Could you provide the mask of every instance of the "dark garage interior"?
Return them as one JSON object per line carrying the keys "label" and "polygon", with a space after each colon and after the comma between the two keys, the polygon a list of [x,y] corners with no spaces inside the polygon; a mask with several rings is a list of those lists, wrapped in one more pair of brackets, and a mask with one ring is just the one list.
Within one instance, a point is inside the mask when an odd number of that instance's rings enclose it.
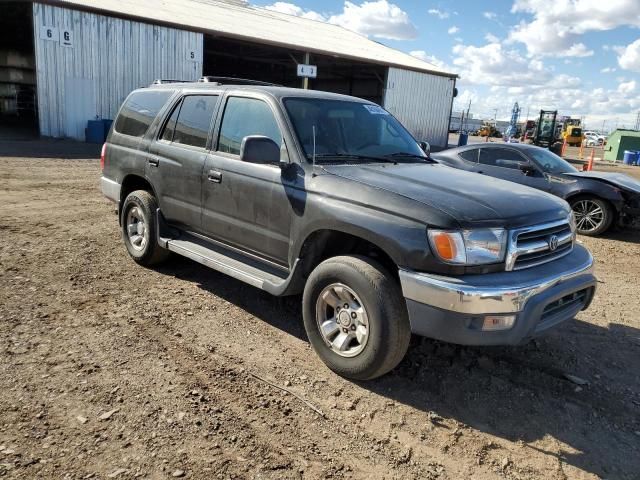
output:
{"label": "dark garage interior", "polygon": [[[205,35],[204,40],[203,75],[236,77],[264,81],[291,87],[301,87],[303,80],[297,76],[297,64],[306,62],[304,52],[274,46]],[[370,64],[319,54],[310,54],[309,63],[317,66],[317,78],[309,80],[309,88],[362,97],[379,104],[382,104],[386,72],[386,67],[380,65]]]}
{"label": "dark garage interior", "polygon": [[10,2],[3,5],[3,13],[0,17],[0,137],[13,138],[36,135],[38,131],[35,77],[35,63],[31,4],[24,2]]}

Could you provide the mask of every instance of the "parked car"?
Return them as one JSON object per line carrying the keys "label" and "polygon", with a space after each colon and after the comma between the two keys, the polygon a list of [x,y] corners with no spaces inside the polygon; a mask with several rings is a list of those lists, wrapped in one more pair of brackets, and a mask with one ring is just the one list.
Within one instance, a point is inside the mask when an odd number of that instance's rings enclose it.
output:
{"label": "parked car", "polygon": [[336,373],[354,379],[371,379],[390,371],[404,357],[412,333],[455,343],[474,345],[511,345],[521,343],[571,318],[590,304],[596,285],[591,254],[575,241],[575,221],[567,203],[544,192],[445,167],[430,160],[409,132],[383,108],[366,100],[324,92],[255,85],[227,85],[212,83],[161,84],[132,92],[118,114],[102,152],[102,192],[117,204],[123,241],[132,260],[145,267],[160,263],[172,251],[275,295],[302,295],[302,317],[309,341],[321,359]]}
{"label": "parked car", "polygon": [[640,182],[624,174],[611,172],[589,171],[579,171],[572,165],[547,149],[525,144],[478,144],[446,150],[433,155],[438,162],[456,168],[514,182],[548,192],[567,200],[571,206],[576,217],[578,233],[595,236],[605,233],[612,225],[628,223],[640,215]]}
{"label": "parked car", "polygon": [[606,139],[604,136],[593,133],[585,133],[585,137],[583,142],[585,146],[590,147],[592,147],[604,145]]}

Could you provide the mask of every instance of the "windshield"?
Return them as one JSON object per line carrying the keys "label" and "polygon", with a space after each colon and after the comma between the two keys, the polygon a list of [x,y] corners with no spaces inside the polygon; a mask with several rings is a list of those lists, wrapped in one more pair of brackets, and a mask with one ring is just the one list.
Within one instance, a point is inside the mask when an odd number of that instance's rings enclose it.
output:
{"label": "windshield", "polygon": [[531,148],[528,153],[540,167],[544,172],[557,174],[566,173],[577,172],[578,170],[560,157],[545,149],[541,148]]}
{"label": "windshield", "polygon": [[424,153],[415,140],[395,118],[382,108],[376,105],[348,101],[311,98],[289,98],[284,100],[286,110],[293,124],[297,136],[303,148],[307,159],[311,159],[314,152],[314,129],[315,131],[315,155],[318,162],[328,159],[334,161],[342,157],[355,158],[374,161],[378,159],[383,161],[393,156],[394,161],[398,158],[408,161],[427,161]]}

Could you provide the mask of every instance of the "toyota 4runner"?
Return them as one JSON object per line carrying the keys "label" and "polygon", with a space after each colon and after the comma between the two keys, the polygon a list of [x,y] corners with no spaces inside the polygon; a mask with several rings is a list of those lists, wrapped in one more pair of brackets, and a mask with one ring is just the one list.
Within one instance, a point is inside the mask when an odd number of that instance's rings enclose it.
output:
{"label": "toyota 4runner", "polygon": [[117,203],[123,241],[132,259],[144,266],[155,265],[174,252],[275,295],[302,294],[304,327],[315,351],[334,372],[353,379],[372,379],[393,369],[405,355],[412,333],[464,345],[515,345],[570,319],[588,306],[596,290],[592,255],[576,241],[576,227],[568,203],[553,196],[527,187],[446,167],[430,161],[427,144],[419,144],[393,116],[376,104],[344,95],[263,85],[234,85],[211,82],[161,83],[134,91],[124,102],[103,148],[101,188],[105,196]]}

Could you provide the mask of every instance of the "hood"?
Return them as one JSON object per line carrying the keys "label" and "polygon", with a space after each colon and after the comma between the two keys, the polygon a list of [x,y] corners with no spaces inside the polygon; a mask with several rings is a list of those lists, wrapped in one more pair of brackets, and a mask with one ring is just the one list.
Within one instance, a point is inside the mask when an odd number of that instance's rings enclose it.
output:
{"label": "hood", "polygon": [[564,175],[573,177],[586,178],[603,181],[613,185],[636,193],[640,193],[640,181],[637,180],[625,174],[613,172],[588,171],[584,172],[575,172],[565,173]]}
{"label": "hood", "polygon": [[525,186],[479,174],[464,171],[437,164],[385,164],[383,165],[334,165],[324,167],[328,173],[396,194],[442,211],[457,221],[462,228],[483,226],[512,228],[559,220],[569,215],[570,210],[566,202],[552,195]]}

